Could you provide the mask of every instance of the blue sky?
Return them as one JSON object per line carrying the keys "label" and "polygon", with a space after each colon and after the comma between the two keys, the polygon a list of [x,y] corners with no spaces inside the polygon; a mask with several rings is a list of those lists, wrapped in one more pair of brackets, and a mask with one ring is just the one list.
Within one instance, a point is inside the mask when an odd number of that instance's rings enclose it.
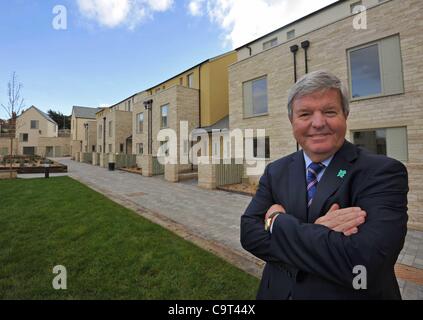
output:
{"label": "blue sky", "polygon": [[[335,0],[315,0],[311,6],[309,0],[121,0],[9,0],[0,2],[0,103],[7,103],[7,84],[12,72],[16,70],[19,80],[24,84],[23,93],[26,106],[35,105],[45,112],[51,108],[69,115],[73,105],[92,106],[111,105],[135,93],[152,86],[206,59],[226,52],[330,3]],[[67,12],[67,30],[55,30],[51,24],[57,15],[52,12],[55,5],[63,5]],[[5,113],[0,109],[0,118],[6,118]]]}

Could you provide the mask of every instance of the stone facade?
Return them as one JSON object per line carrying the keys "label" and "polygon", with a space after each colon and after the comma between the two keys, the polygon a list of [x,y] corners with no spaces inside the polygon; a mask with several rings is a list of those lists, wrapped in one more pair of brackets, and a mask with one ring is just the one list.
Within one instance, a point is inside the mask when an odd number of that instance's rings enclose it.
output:
{"label": "stone facade", "polygon": [[[97,152],[104,153],[127,153],[131,154],[132,150],[132,141],[128,142],[128,138],[132,135],[132,112],[113,109],[110,108],[98,113],[96,123],[97,129],[96,141],[97,139]],[[110,122],[112,126],[110,131]]]}
{"label": "stone facade", "polygon": [[[157,157],[160,146],[160,142],[157,137],[161,129],[170,129],[176,133],[178,152],[180,152],[180,121],[187,121],[188,125],[188,134],[199,125],[199,90],[176,85],[167,89],[161,91],[156,94],[149,96],[143,96],[144,99],[135,104],[133,123],[134,127],[133,144],[133,152],[138,154],[137,145],[143,142],[144,155],[148,155],[148,136],[149,128],[148,111],[144,109],[144,102],[152,99],[152,113],[151,117],[152,129],[152,155]],[[168,105],[168,124],[166,128],[162,128],[161,107]],[[144,112],[144,120],[142,132],[137,132],[137,114]],[[177,169],[173,169],[179,172],[189,170],[192,165],[179,165]],[[143,167],[143,174],[148,176],[151,171]],[[149,161],[142,160],[141,162],[147,165]],[[174,177],[170,179],[174,181],[178,179]]]}
{"label": "stone facade", "polygon": [[71,152],[70,147],[71,137],[40,137],[38,145],[38,151],[39,155],[46,157],[60,157],[69,156]]}
{"label": "stone facade", "polygon": [[[422,57],[423,35],[423,2],[419,0],[390,0],[367,10],[367,30],[354,30],[353,25],[353,17],[348,17],[293,39],[256,55],[233,64],[229,69],[230,129],[264,128],[270,139],[270,161],[271,161],[296,151],[296,142],[293,138],[287,112],[287,92],[294,82],[293,56],[289,49],[293,44],[300,47],[297,56],[298,78],[305,74],[304,53],[300,44],[306,40],[310,41],[310,47],[308,51],[308,63],[309,71],[325,69],[334,73],[347,85],[349,80],[347,50],[374,41],[394,35],[399,35],[402,61],[404,93],[394,95],[351,101],[349,113],[347,139],[352,141],[352,130],[358,130],[397,127],[406,127],[408,146],[408,161],[404,162],[409,171],[410,181],[409,206],[409,222],[412,227],[423,229],[423,135],[423,62]],[[259,117],[243,118],[243,83],[262,76],[267,76],[268,114]],[[258,177],[248,177],[249,179],[257,181]]]}

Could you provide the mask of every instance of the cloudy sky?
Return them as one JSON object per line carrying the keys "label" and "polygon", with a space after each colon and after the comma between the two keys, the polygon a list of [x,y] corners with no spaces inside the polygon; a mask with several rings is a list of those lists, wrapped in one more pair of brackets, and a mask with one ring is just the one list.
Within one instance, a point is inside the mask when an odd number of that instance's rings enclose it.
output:
{"label": "cloudy sky", "polygon": [[[51,108],[69,114],[73,105],[94,106],[111,105],[137,92],[152,86],[206,59],[224,53],[327,5],[337,0],[103,0],[9,0],[0,2],[0,103],[7,103],[6,91],[8,78],[15,70],[24,86],[23,93],[27,106],[34,105],[45,111]],[[0,111],[0,118],[5,118],[4,112]]]}

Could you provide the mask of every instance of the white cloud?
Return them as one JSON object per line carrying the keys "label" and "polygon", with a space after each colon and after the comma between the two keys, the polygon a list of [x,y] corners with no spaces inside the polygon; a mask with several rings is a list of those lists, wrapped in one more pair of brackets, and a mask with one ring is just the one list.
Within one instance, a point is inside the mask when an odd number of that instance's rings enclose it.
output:
{"label": "white cloud", "polygon": [[312,1],[308,0],[212,0],[190,0],[188,7],[188,13],[194,16],[200,16],[206,13],[211,21],[216,24],[222,29],[226,44],[229,43],[235,48],[255,39],[306,15],[336,1],[337,0],[316,0]]}
{"label": "white cloud", "polygon": [[131,29],[135,28],[140,23],[153,16],[154,12],[163,12],[168,10],[172,7],[174,0],[77,0],[78,7],[81,14],[87,18],[96,21],[99,25],[111,28],[117,27],[123,25]]}
{"label": "white cloud", "polygon": [[191,0],[188,6],[189,13],[193,16],[202,16],[203,14],[203,8],[204,0]]}

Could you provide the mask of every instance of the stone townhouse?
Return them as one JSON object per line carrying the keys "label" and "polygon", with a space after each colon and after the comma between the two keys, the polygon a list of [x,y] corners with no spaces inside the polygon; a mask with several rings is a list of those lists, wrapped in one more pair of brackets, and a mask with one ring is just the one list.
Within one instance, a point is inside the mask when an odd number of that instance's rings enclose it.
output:
{"label": "stone townhouse", "polygon": [[[308,72],[320,69],[325,69],[334,73],[348,85],[350,93],[350,113],[348,123],[347,139],[376,153],[384,154],[402,161],[408,167],[410,184],[409,203],[409,222],[412,227],[423,229],[423,62],[422,58],[423,36],[423,0],[365,0],[361,1],[339,1],[262,37],[237,49],[238,59],[229,69],[230,128],[266,128],[267,149],[265,157],[268,162],[298,150],[292,135],[287,113],[287,92],[296,79]],[[353,10],[358,5],[363,5],[368,10],[358,13]],[[259,176],[244,176],[245,179],[256,182]]]}
{"label": "stone townhouse", "polygon": [[[138,166],[142,168],[143,175],[148,176],[164,172],[166,180],[175,182],[179,180],[181,173],[195,171],[197,167],[193,164],[193,157],[197,156],[190,152],[193,141],[180,141],[181,120],[187,123],[187,137],[192,137],[191,133],[196,129],[203,128],[203,139],[209,139],[208,133],[212,127],[224,123],[228,116],[229,111],[228,92],[228,78],[227,67],[236,61],[236,52],[230,52],[220,56],[209,59],[161,83],[142,92],[136,96],[133,115],[134,138],[133,151],[137,156]],[[178,164],[162,166],[157,162],[158,150],[167,141],[159,141],[158,134],[163,129],[172,129],[176,134],[177,140]],[[185,158],[188,164],[181,164],[181,156]],[[158,157],[167,155],[166,151]]]}
{"label": "stone townhouse", "polygon": [[136,95],[134,95],[110,107],[99,110],[96,114],[97,138],[97,153],[104,154],[132,154],[132,111]]}
{"label": "stone townhouse", "polygon": [[97,139],[96,135],[97,131],[96,126],[96,114],[101,108],[94,108],[77,106],[73,106],[72,110],[71,121],[71,154],[74,159],[78,153],[85,152],[83,153],[91,152],[95,152],[96,150]]}
{"label": "stone townhouse", "polygon": [[25,111],[16,119],[16,137],[18,146],[16,151],[20,155],[37,155],[45,157],[62,157],[70,154],[70,137],[64,136],[66,137],[59,136],[58,124],[46,114],[34,106],[32,106]]}

